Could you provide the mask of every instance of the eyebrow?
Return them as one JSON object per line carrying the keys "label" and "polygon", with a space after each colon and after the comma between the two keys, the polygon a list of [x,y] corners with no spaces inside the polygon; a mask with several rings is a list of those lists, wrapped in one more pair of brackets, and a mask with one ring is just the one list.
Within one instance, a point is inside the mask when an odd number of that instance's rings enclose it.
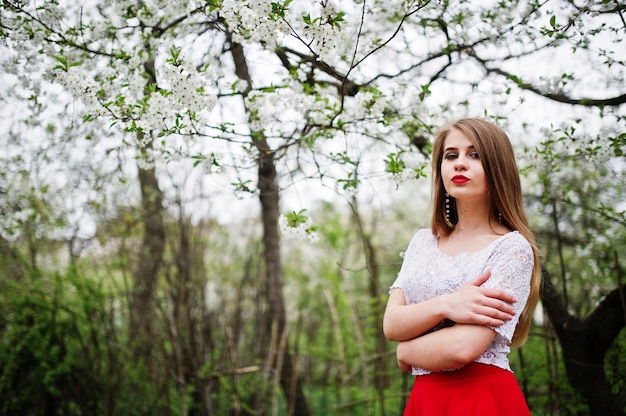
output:
{"label": "eyebrow", "polygon": [[[444,149],[444,153],[448,151],[457,150],[459,149],[456,147],[448,147]],[[467,149],[471,149],[476,150],[474,145],[469,145],[471,146],[467,146]]]}

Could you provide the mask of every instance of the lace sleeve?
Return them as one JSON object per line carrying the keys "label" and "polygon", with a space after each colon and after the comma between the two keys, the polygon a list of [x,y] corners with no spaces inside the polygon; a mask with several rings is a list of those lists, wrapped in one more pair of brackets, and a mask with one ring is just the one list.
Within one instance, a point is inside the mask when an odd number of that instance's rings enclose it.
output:
{"label": "lace sleeve", "polygon": [[521,234],[515,233],[509,238],[504,239],[495,249],[487,261],[485,270],[491,270],[491,276],[482,286],[503,289],[513,294],[517,300],[513,307],[515,311],[515,317],[499,327],[492,327],[498,333],[496,341],[504,342],[510,344],[521,313],[525,306],[530,292],[530,283],[534,262],[534,258],[531,246]]}

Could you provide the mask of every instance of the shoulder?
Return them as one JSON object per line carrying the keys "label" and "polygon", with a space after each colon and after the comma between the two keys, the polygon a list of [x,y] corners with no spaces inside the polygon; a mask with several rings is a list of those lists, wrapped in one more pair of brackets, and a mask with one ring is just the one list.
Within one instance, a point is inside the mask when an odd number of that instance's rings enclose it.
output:
{"label": "shoulder", "polygon": [[503,249],[521,251],[526,251],[532,253],[532,246],[528,241],[522,234],[517,231],[512,231],[506,234],[505,234],[496,240],[497,247]]}
{"label": "shoulder", "polygon": [[437,238],[436,237],[432,232],[431,229],[429,229],[423,228],[416,231],[411,240],[411,243],[431,243],[436,242]]}
{"label": "shoulder", "polygon": [[517,231],[513,231],[504,235],[496,240],[490,256],[495,260],[499,259],[501,260],[505,259],[511,266],[515,264],[515,265],[532,268],[534,261],[534,254],[532,246],[526,238]]}
{"label": "shoulder", "polygon": [[422,250],[426,247],[436,245],[436,237],[432,233],[431,229],[420,229],[415,232],[410,241],[406,252],[413,252],[417,250]]}
{"label": "shoulder", "polygon": [[531,245],[526,238],[517,231],[513,231],[504,235],[498,239],[489,256],[488,264],[492,272],[492,277],[485,284],[486,287],[506,287],[514,293],[517,290],[527,291],[529,279],[531,279],[535,260],[533,250]]}

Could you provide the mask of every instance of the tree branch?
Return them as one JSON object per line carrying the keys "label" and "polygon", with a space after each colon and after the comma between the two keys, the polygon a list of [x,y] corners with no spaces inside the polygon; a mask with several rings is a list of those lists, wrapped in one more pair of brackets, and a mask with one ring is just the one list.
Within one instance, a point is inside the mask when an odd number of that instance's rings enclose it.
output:
{"label": "tree branch", "polygon": [[616,338],[620,331],[624,328],[625,324],[623,307],[621,298],[623,287],[617,287],[610,292],[600,303],[592,313],[588,316],[586,320],[590,328],[593,328],[595,336],[597,337],[596,342],[600,345],[608,348]]}
{"label": "tree branch", "polygon": [[602,99],[584,98],[574,98],[561,93],[551,93],[542,91],[541,89],[529,83],[524,82],[517,76],[499,68],[491,68],[488,66],[486,61],[479,58],[473,54],[470,55],[480,63],[488,74],[493,73],[504,77],[509,80],[514,82],[517,86],[523,90],[529,91],[541,96],[557,102],[588,107],[620,106],[626,102],[626,93],[615,97]]}
{"label": "tree branch", "polygon": [[289,53],[298,57],[302,63],[310,64],[312,68],[316,69],[330,76],[340,82],[339,84],[334,84],[337,88],[340,95],[345,96],[355,96],[361,88],[366,85],[362,84],[358,84],[348,79],[346,75],[340,73],[335,69],[326,63],[317,59],[315,56],[307,55],[287,47],[277,47],[275,52],[283,65],[287,70],[291,70],[298,65],[291,64],[287,55]]}

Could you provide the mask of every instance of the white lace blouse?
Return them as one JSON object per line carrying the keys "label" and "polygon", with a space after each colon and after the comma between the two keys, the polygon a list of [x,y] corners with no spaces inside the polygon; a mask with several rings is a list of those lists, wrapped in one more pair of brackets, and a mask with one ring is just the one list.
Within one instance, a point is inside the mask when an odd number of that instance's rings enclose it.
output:
{"label": "white lace blouse", "polygon": [[[510,232],[496,239],[480,251],[474,253],[462,252],[451,257],[438,249],[438,240],[429,229],[421,229],[414,235],[404,255],[404,259],[400,272],[390,289],[397,288],[402,289],[407,304],[418,303],[445,294],[454,292],[468,280],[478,276],[487,270],[491,270],[491,276],[482,286],[508,290],[518,300],[513,306],[516,316],[499,327],[492,327],[497,334],[493,342],[475,362],[493,365],[511,371],[507,356],[510,351],[511,340],[521,312],[525,306],[530,290],[530,283],[534,260],[532,248],[525,238],[517,231]],[[430,371],[413,366],[412,375],[427,375]],[[448,326],[442,323],[441,327]]]}

